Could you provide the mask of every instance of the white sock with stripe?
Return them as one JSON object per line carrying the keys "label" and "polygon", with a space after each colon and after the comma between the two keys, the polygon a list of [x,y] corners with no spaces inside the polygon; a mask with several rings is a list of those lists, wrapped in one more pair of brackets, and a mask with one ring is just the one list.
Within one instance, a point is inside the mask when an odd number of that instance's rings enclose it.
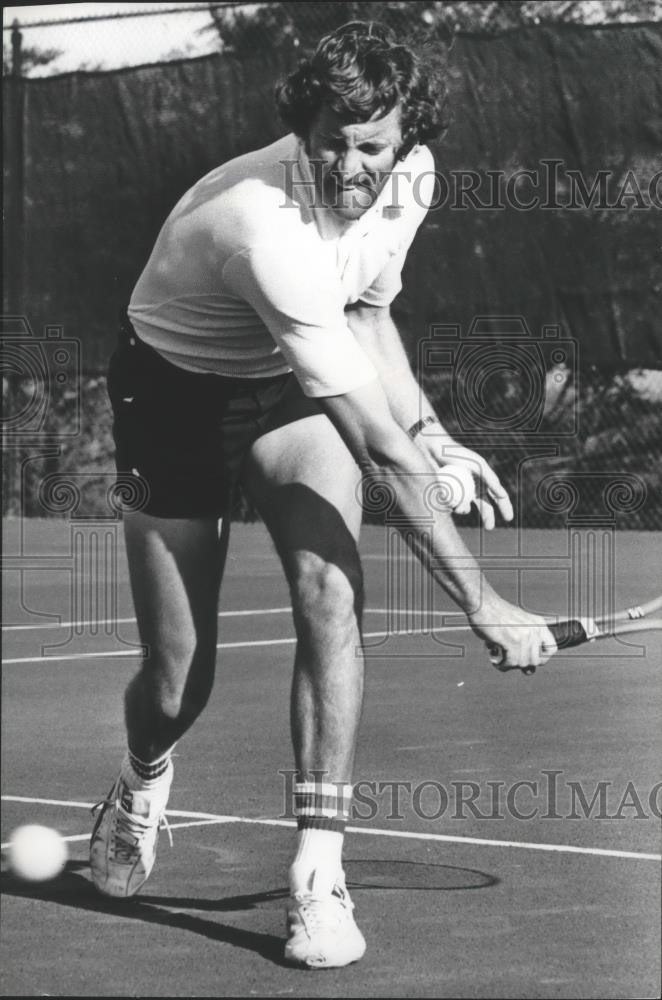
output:
{"label": "white sock with stripe", "polygon": [[174,745],[154,761],[146,762],[139,758],[128,749],[121,766],[121,775],[127,786],[134,791],[148,791],[166,783],[169,785],[172,779],[172,772],[171,757]]}
{"label": "white sock with stripe", "polygon": [[336,878],[342,873],[342,851],[345,828],[349,814],[353,789],[351,785],[316,782],[303,782],[294,785],[294,806],[298,824],[297,852],[289,871],[290,887],[292,894],[310,891],[314,874],[316,890],[321,886],[330,893]]}

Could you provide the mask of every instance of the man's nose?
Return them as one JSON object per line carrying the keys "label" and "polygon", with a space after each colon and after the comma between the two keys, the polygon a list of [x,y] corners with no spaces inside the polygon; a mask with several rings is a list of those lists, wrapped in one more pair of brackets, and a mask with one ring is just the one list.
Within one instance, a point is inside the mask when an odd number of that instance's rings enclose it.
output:
{"label": "man's nose", "polygon": [[362,173],[363,166],[360,151],[356,149],[346,149],[338,158],[336,162],[336,171],[343,180],[349,180],[358,174]]}

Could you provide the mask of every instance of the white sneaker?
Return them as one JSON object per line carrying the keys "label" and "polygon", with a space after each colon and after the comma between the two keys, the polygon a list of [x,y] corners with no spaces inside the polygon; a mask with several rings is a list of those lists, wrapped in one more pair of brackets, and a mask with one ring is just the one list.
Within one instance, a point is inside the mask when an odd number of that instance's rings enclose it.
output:
{"label": "white sneaker", "polygon": [[106,799],[94,807],[93,811],[101,810],[95,823],[90,842],[90,863],[93,883],[101,893],[114,897],[129,897],[135,894],[148,878],[154,865],[159,829],[165,827],[172,845],[172,839],[165,817],[165,811],[172,779],[173,770],[171,761],[162,781],[154,789],[139,791],[130,789],[120,774]]}
{"label": "white sneaker", "polygon": [[295,893],[289,900],[287,911],[288,940],[285,947],[285,960],[311,968],[325,968],[342,967],[360,959],[366,951],[366,943],[354,920],[353,913],[354,906],[346,889],[343,873],[338,877],[329,891],[327,880],[322,886],[317,872],[313,874],[311,891]]}

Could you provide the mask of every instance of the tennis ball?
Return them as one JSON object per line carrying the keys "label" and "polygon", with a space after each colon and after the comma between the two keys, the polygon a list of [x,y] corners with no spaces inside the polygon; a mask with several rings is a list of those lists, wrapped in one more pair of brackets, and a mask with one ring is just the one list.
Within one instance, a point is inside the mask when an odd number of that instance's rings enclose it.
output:
{"label": "tennis ball", "polygon": [[447,503],[450,509],[459,514],[470,513],[471,505],[476,496],[475,482],[472,474],[466,467],[449,463],[441,468],[438,474],[440,482],[448,493]]}
{"label": "tennis ball", "polygon": [[10,867],[14,874],[25,881],[34,882],[48,881],[60,874],[66,863],[68,852],[67,844],[56,830],[42,825],[28,824],[16,828],[10,837],[9,856]]}

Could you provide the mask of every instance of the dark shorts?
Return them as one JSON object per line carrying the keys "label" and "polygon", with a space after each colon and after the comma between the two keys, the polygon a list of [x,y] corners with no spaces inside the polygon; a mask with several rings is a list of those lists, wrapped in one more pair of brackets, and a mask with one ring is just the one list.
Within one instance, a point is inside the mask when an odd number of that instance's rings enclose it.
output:
{"label": "dark shorts", "polygon": [[114,414],[114,435],[118,476],[118,493],[125,505],[162,517],[222,517],[228,510],[248,452],[257,438],[284,425],[321,412],[316,401],[305,396],[292,373],[266,378],[246,379],[188,372],[172,364],[139,339],[127,318],[121,324],[118,346],[109,363],[108,390]]}

